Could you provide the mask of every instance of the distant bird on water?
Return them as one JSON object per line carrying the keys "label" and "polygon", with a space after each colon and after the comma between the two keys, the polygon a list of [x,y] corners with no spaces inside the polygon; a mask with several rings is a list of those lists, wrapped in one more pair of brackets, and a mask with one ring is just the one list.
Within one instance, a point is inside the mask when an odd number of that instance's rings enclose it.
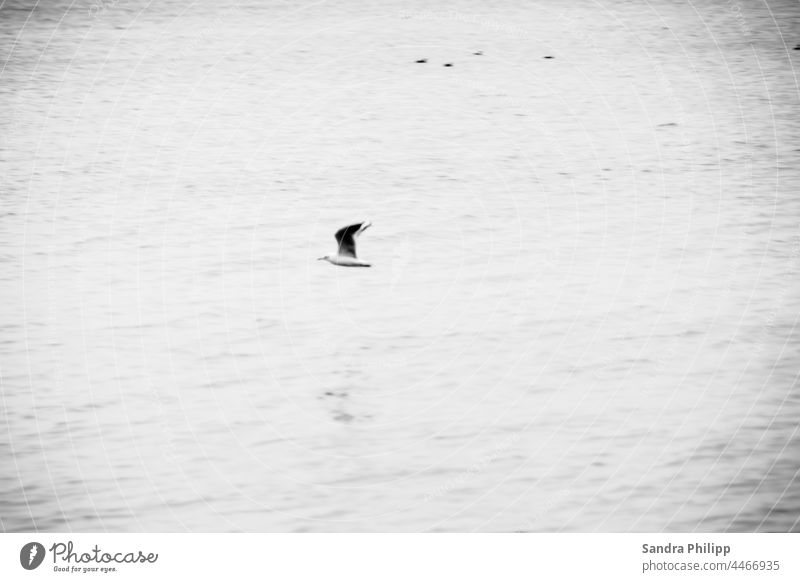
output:
{"label": "distant bird on water", "polygon": [[350,267],[370,267],[371,264],[357,258],[356,253],[356,243],[355,238],[370,226],[371,222],[367,221],[343,227],[334,234],[338,244],[338,253],[333,256],[327,255],[317,260],[326,260],[334,265]]}

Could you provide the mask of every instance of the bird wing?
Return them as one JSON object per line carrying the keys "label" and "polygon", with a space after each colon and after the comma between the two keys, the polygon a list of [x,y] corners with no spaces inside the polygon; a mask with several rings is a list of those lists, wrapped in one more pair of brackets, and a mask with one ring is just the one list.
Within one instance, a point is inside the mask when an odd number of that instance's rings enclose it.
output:
{"label": "bird wing", "polygon": [[334,234],[339,246],[339,254],[343,256],[348,256],[356,258],[356,247],[355,238],[372,224],[368,221],[347,226],[342,228]]}

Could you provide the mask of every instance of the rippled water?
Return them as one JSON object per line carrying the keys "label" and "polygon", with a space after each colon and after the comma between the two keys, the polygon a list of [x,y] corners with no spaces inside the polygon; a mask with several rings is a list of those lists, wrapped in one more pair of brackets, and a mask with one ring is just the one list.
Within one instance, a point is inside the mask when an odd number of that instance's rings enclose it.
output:
{"label": "rippled water", "polygon": [[[0,1],[0,260],[0,368],[2,391],[0,530],[80,531],[787,531],[800,529],[799,339],[800,183],[797,67],[800,15],[796,2],[572,2],[451,2],[432,13],[424,2],[249,3]],[[335,250],[333,231],[365,217],[375,223],[358,244],[373,269],[340,269],[314,259]]]}

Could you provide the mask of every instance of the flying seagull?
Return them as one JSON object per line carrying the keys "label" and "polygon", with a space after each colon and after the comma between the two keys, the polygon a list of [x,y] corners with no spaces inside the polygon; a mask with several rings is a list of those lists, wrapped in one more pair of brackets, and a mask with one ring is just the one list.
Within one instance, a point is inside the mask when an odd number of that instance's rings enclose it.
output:
{"label": "flying seagull", "polygon": [[338,253],[333,256],[327,255],[317,260],[326,260],[335,265],[350,267],[371,267],[370,263],[364,261],[357,258],[356,253],[356,245],[355,238],[372,224],[368,221],[355,224],[341,228],[334,234],[338,244]]}

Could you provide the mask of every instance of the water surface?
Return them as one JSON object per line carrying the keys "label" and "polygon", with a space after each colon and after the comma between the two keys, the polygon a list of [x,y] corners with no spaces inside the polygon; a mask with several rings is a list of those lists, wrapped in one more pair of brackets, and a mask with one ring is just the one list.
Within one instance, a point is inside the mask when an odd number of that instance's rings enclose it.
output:
{"label": "water surface", "polygon": [[[619,1],[485,3],[457,0],[432,10],[425,2],[235,3],[13,1],[0,2],[0,294],[0,370],[3,428],[0,444],[0,530],[21,531],[797,531],[800,513],[799,354],[800,181],[797,65],[800,17],[796,2],[632,3]],[[358,244],[373,269],[340,269],[314,259],[334,251],[333,231],[365,217],[375,223]]]}

